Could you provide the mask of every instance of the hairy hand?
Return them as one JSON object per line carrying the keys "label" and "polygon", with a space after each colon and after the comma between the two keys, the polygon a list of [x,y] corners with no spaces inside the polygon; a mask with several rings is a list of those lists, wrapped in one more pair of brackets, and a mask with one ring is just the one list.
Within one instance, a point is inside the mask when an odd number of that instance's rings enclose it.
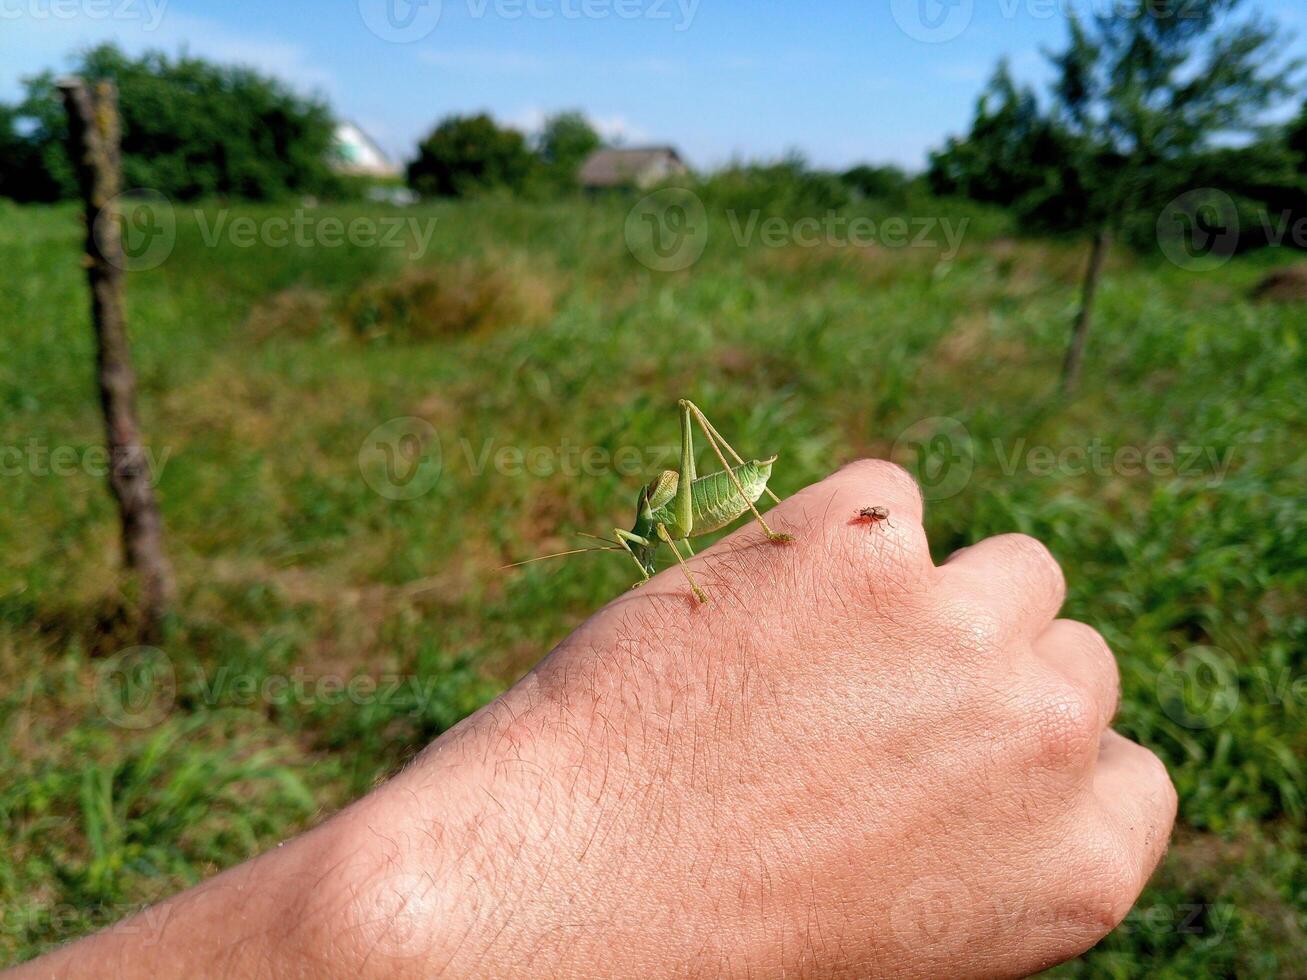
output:
{"label": "hairy hand", "polygon": [[[1108,730],[1119,697],[1116,665],[1100,636],[1084,624],[1054,619],[1065,592],[1061,571],[1040,543],[1015,534],[989,539],[934,567],[926,547],[917,488],[903,470],[864,461],[779,504],[767,518],[795,541],[775,544],[752,524],[690,562],[713,601],[701,606],[675,567],[611,603],[570,636],[513,689],[440,738],[399,776],[313,832],[116,927],[28,966],[29,976],[599,977],[616,976],[1005,976],[1029,973],[1080,953],[1121,922],[1165,849],[1177,803],[1169,778],[1155,755]],[[889,521],[866,521],[860,510],[887,507]]]}
{"label": "hairy hand", "polygon": [[[1019,976],[1073,956],[1095,943],[1124,917],[1165,849],[1175,811],[1175,791],[1157,757],[1108,730],[1118,699],[1117,665],[1098,633],[1083,624],[1054,618],[1065,594],[1062,573],[1044,546],[1019,534],[992,538],[933,566],[921,524],[921,501],[911,478],[890,464],[863,461],[798,494],[767,515],[796,541],[778,546],[751,524],[690,562],[713,601],[700,606],[675,567],[610,604],[578,629],[517,686],[439,741],[366,807],[379,859],[352,895],[350,943],[375,975],[450,973],[504,976],[693,975]],[[870,505],[888,507],[890,521],[868,524],[856,515]]]}

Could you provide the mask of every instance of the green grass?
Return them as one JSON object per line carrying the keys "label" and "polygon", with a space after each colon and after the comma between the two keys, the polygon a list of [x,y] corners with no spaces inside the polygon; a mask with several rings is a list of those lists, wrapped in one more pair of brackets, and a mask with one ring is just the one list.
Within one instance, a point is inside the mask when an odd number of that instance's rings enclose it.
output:
{"label": "green grass", "polygon": [[[163,467],[159,485],[182,597],[162,653],[133,655],[112,507],[100,478],[78,463],[101,441],[76,213],[68,208],[0,208],[0,446],[24,450],[17,474],[0,477],[0,909],[0,960],[17,960],[93,928],[302,830],[390,773],[433,736],[508,684],[600,603],[630,584],[626,564],[601,555],[504,574],[498,565],[569,544],[569,532],[627,521],[639,482],[677,440],[674,399],[692,395],[742,450],[780,454],[776,490],[790,493],[859,454],[886,455],[919,419],[950,418],[912,432],[954,434],[926,464],[927,524],[937,556],[991,534],[1020,529],[1048,542],[1069,573],[1068,614],[1097,625],[1118,652],[1125,686],[1119,727],[1166,758],[1181,792],[1181,827],[1167,863],[1127,924],[1063,976],[1293,976],[1307,960],[1304,763],[1307,752],[1307,456],[1302,449],[1307,383],[1302,307],[1250,304],[1250,287],[1286,254],[1249,255],[1205,276],[1118,254],[1106,280],[1080,395],[1066,402],[1052,397],[1082,256],[1076,245],[1003,238],[1003,217],[939,204],[917,207],[973,221],[961,252],[947,260],[939,249],[739,248],[716,210],[705,256],[685,272],[654,273],[633,260],[624,243],[620,200],[530,204],[490,200],[388,213],[437,220],[430,253],[413,262],[399,249],[207,245],[193,214],[179,217],[177,248],[163,266],[128,276],[143,429]],[[430,491],[405,502],[373,491],[358,452],[379,424],[420,417],[438,432],[442,469]],[[397,282],[431,280],[392,330],[351,329],[350,311],[394,307]],[[1100,445],[1128,462],[1099,472],[1055,464],[1058,455]],[[1237,689],[1237,705],[1178,700],[1184,677]],[[479,327],[478,275],[514,291]],[[588,446],[640,467],[641,475],[598,464],[575,476]],[[67,476],[30,462],[43,448],[72,447]],[[1129,452],[1179,453],[1135,474]],[[377,691],[337,689],[358,676],[378,679]],[[140,699],[114,709],[126,679]],[[277,216],[270,206],[238,208],[243,216]],[[404,323],[451,325],[410,336]],[[331,208],[346,220],[378,209]],[[1184,465],[1191,447],[1213,454]]]}

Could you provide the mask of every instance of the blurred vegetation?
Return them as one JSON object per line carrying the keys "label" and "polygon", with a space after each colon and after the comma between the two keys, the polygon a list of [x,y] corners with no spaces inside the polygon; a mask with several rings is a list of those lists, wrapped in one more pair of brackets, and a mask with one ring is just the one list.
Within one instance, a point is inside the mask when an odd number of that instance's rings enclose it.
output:
{"label": "blurred vegetation", "polygon": [[1156,248],[1158,215],[1179,196],[1199,188],[1226,193],[1232,201],[1240,249],[1267,247],[1277,230],[1307,218],[1307,104],[1298,118],[1287,125],[1265,125],[1266,109],[1281,106],[1299,90],[1301,62],[1283,58],[1286,35],[1276,24],[1257,14],[1240,21],[1236,17],[1246,0],[1199,0],[1181,5],[1159,2],[1137,16],[1071,17],[1066,47],[1048,55],[1055,74],[1045,100],[1013,78],[1008,61],[1002,60],[978,100],[970,130],[932,154],[927,178],[934,193],[960,195],[1014,209],[1026,230],[1064,232],[1104,226],[1139,249]]}
{"label": "blurred vegetation", "polygon": [[[294,194],[338,194],[344,189],[331,168],[335,120],[326,103],[296,95],[280,81],[242,67],[222,66],[185,54],[174,58],[157,51],[132,58],[110,43],[93,48],[75,58],[70,72],[92,80],[111,79],[118,85],[123,134],[122,147],[125,188],[149,188],[177,201],[220,195],[256,200],[281,198]],[[25,97],[17,106],[0,106],[0,195],[21,201],[51,201],[75,197],[76,182],[66,149],[67,123],[52,71],[25,80]]]}
{"label": "blurred vegetation", "polygon": [[[1181,791],[1181,827],[1167,862],[1125,926],[1061,976],[1293,976],[1307,959],[1307,869],[1303,856],[1307,645],[1307,457],[1302,452],[1307,381],[1301,302],[1255,303],[1255,286],[1293,256],[1268,249],[1199,275],[1150,256],[1115,255],[1079,396],[1051,398],[1082,262],[1081,243],[1014,237],[1010,216],[970,202],[937,202],[910,185],[903,205],[863,196],[855,181],[806,176],[793,162],[728,170],[702,185],[710,232],[704,256],[681,273],[650,272],[626,248],[627,199],[433,201],[399,213],[377,204],[317,209],[344,222],[400,215],[436,222],[429,253],[403,248],[206,244],[218,205],[177,212],[176,246],[160,267],[130,274],[128,298],[143,416],[182,591],[178,618],[158,652],[133,651],[111,502],[89,456],[101,441],[75,209],[0,205],[0,446],[5,448],[0,541],[0,829],[0,959],[15,960],[105,923],[302,830],[385,777],[429,740],[517,677],[596,607],[631,583],[627,564],[602,554],[504,572],[501,564],[572,546],[573,534],[627,520],[635,490],[677,442],[674,400],[693,396],[742,451],[781,454],[774,483],[786,495],[861,454],[905,458],[897,437],[924,419],[955,419],[968,478],[955,488],[930,461],[918,472],[929,497],[925,518],[937,557],[994,533],[1021,530],[1046,540],[1069,573],[1068,615],[1094,623],[1117,651],[1125,685],[1119,727],[1166,759]],[[968,223],[960,248],[738,243],[726,208],[819,218],[828,206],[881,222],[892,216]],[[405,417],[433,426],[440,478],[412,500],[374,491],[359,456],[378,426]],[[576,449],[636,453],[639,474],[608,464],[577,474]],[[1155,467],[1077,464],[1094,447],[1154,454]],[[260,221],[286,215],[275,205],[242,205],[235,213]],[[1201,699],[1214,677],[1237,695],[1234,705]],[[123,701],[114,694],[125,677],[149,698]]]}

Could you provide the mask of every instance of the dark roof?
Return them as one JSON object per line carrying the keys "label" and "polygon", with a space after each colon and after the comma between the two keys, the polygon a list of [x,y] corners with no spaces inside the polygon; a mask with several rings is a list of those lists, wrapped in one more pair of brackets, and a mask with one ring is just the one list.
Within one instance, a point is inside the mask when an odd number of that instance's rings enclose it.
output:
{"label": "dark roof", "polygon": [[612,186],[634,182],[651,166],[670,163],[682,171],[686,166],[673,146],[668,145],[634,148],[605,148],[595,151],[585,162],[579,172],[579,180],[584,186]]}

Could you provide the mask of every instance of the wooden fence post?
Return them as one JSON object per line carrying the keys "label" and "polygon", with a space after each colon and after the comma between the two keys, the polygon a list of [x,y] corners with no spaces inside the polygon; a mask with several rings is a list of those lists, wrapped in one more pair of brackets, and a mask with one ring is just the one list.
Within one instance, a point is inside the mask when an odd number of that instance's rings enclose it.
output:
{"label": "wooden fence post", "polygon": [[131,365],[123,302],[123,274],[126,266],[122,243],[117,197],[121,190],[120,130],[116,87],[110,82],[100,81],[93,90],[80,78],[67,78],[58,83],[68,117],[70,158],[74,164],[85,205],[86,237],[86,265],[90,285],[93,325],[97,343],[97,376],[110,460],[109,483],[119,509],[125,562],[140,578],[146,632],[156,633],[174,598],[175,586],[163,539],[163,524],[151,481],[153,476],[142,442],[135,409],[135,377]]}

